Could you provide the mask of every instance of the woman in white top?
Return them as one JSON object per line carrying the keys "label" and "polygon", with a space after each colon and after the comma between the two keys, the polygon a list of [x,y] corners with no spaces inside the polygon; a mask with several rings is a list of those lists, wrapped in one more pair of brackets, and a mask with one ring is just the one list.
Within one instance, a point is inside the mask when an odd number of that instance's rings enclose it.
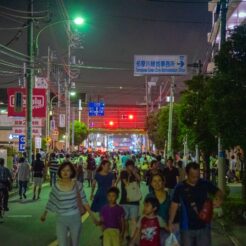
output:
{"label": "woman in white top", "polygon": [[[67,235],[69,230],[72,242],[72,246],[79,246],[79,241],[81,229],[81,216],[79,207],[78,198],[79,197],[81,198],[83,205],[87,212],[91,215],[91,211],[88,203],[81,183],[75,181],[74,179],[76,176],[76,170],[71,162],[64,162],[59,168],[58,172],[59,180],[52,188],[46,208],[46,209],[41,217],[41,221],[44,222],[46,219],[48,211],[56,213],[57,215],[56,232],[59,246],[67,246]],[[78,194],[79,191],[80,196]]]}

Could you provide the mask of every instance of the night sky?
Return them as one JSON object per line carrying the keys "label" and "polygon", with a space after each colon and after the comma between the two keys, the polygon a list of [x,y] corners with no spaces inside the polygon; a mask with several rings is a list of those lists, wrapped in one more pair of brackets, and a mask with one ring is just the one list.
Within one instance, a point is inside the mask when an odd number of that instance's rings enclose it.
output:
{"label": "night sky", "polygon": [[[103,97],[107,103],[128,104],[133,104],[144,101],[144,77],[133,77],[133,54],[147,54],[152,55],[165,54],[173,55],[184,54],[188,55],[189,63],[193,63],[200,59],[204,61],[209,47],[207,43],[207,33],[211,28],[211,16],[208,10],[207,1],[199,0],[170,1],[166,0],[161,1],[147,0],[89,0],[73,1],[51,0],[49,6],[53,22],[65,18],[65,13],[62,9],[62,1],[66,7],[70,19],[77,14],[84,15],[87,24],[80,31],[84,49],[74,50],[72,55],[76,55],[77,60],[83,61],[83,65],[92,67],[92,69],[81,69],[79,78],[75,79],[77,88],[80,92],[87,92],[92,98]],[[59,25],[46,31],[42,35],[39,43],[40,51],[40,56],[46,56],[48,44],[58,57],[56,63],[60,64],[66,57],[67,38],[64,25]],[[6,16],[7,10],[0,8],[0,28],[23,26],[23,19]],[[26,31],[23,30],[19,39],[10,43],[7,47],[26,53]],[[26,0],[1,0],[0,5],[21,10],[26,10]],[[18,85],[18,75],[13,75],[0,78],[1,87],[14,86]],[[18,30],[1,30],[0,43],[5,45],[14,37]],[[47,9],[48,0],[37,0],[35,4],[35,10],[38,11]],[[191,70],[189,76],[177,78],[177,93],[185,88],[182,82],[195,72]],[[0,59],[18,64],[23,63],[9,58],[0,53]],[[170,82],[170,77],[159,77],[158,84]],[[46,23],[38,22],[35,29],[36,34]],[[12,71],[12,68],[1,65],[0,69]],[[159,88],[153,88],[154,99]]]}

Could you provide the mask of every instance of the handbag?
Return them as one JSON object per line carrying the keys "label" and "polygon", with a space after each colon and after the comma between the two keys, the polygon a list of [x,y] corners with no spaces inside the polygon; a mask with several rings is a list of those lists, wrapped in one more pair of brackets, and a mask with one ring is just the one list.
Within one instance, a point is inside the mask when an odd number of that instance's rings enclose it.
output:
{"label": "handbag", "polygon": [[171,233],[168,237],[165,242],[165,246],[180,246],[180,245],[175,235],[176,234]]}
{"label": "handbag", "polygon": [[86,212],[86,210],[83,204],[81,195],[79,189],[77,181],[75,185],[76,191],[76,195],[77,205],[81,216],[83,216]]}
{"label": "handbag", "polygon": [[201,210],[198,214],[199,219],[206,223],[207,224],[208,224],[212,221],[213,215],[213,205],[212,201],[208,199],[208,200],[205,201]]}
{"label": "handbag", "polygon": [[142,193],[141,192],[140,187],[137,181],[131,182],[130,181],[130,174],[128,180],[128,185],[124,188],[126,188],[127,197],[127,201],[130,202],[136,202],[140,201],[142,197]]}

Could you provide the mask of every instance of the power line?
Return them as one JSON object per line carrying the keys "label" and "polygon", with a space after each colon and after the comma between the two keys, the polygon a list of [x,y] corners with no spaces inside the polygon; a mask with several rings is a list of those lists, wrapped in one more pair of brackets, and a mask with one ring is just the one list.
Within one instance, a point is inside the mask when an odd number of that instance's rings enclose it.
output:
{"label": "power line", "polygon": [[4,15],[7,16],[13,17],[21,19],[29,20],[30,19],[44,19],[48,17],[48,15],[44,16],[35,16],[31,17],[18,15],[6,13],[7,12],[0,11],[0,14],[4,16]]}
{"label": "power line", "polygon": [[25,56],[23,57],[29,58],[29,56],[24,54],[24,53],[19,52],[14,50],[10,48],[5,46],[5,45],[0,44],[0,47],[3,49],[5,49],[20,56]]}
{"label": "power line", "polygon": [[[147,2],[160,3],[167,3],[182,4],[205,4],[207,5],[209,3],[213,3],[217,4],[219,2],[217,1],[209,1],[209,2],[205,0],[206,1],[201,1],[193,0],[195,1],[189,0],[191,1],[184,0],[186,1],[178,0],[147,0]],[[241,0],[243,1],[237,0],[232,2],[235,3],[246,2],[246,0]]]}
{"label": "power line", "polygon": [[[19,10],[15,9],[6,7],[2,5],[0,5],[0,8],[14,12],[28,14],[29,14],[31,13],[27,11]],[[33,11],[34,14],[40,14],[49,12],[49,10],[44,10],[40,11]]]}
{"label": "power line", "polygon": [[171,23],[188,24],[211,24],[210,22],[206,21],[202,21],[180,20],[161,19],[148,18],[144,17],[140,17],[126,16],[117,16],[111,15],[108,17],[119,18],[126,19],[130,20],[146,22],[158,22]]}
{"label": "power line", "polygon": [[0,30],[16,30],[25,29],[29,26],[26,25],[25,26],[17,27],[0,27]]}

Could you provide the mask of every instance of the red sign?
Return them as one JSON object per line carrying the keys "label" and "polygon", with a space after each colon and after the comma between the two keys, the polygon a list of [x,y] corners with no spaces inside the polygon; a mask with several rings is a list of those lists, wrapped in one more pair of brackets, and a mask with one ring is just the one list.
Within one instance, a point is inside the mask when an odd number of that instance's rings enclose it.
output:
{"label": "red sign", "polygon": [[[25,117],[26,113],[26,89],[24,88],[9,88],[8,91],[8,116],[20,116]],[[34,88],[33,90],[32,105],[33,109],[32,114],[33,117],[45,118],[46,116],[46,90],[44,89],[40,89]],[[16,112],[15,109],[15,102],[14,104],[15,97],[15,93],[16,93],[20,91],[23,95],[23,110],[20,112]]]}

